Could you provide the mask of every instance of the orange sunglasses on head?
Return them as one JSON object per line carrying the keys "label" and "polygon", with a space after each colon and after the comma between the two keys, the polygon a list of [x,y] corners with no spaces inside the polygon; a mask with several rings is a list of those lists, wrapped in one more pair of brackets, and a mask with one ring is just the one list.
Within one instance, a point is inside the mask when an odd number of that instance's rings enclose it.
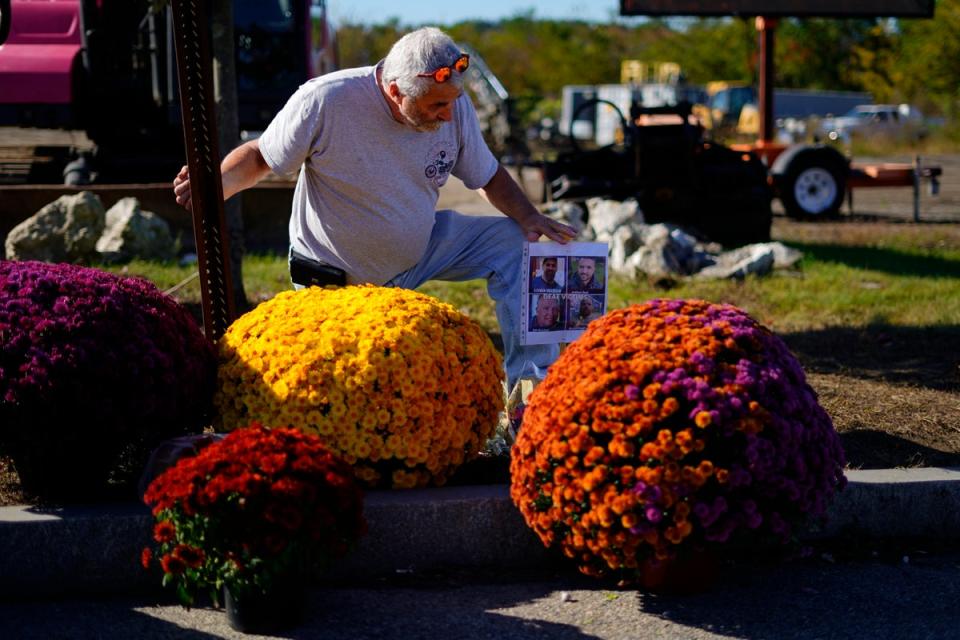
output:
{"label": "orange sunglasses on head", "polygon": [[441,67],[431,72],[416,74],[420,77],[432,77],[438,83],[444,83],[449,80],[454,70],[461,74],[467,70],[469,66],[469,54],[461,54],[452,65]]}

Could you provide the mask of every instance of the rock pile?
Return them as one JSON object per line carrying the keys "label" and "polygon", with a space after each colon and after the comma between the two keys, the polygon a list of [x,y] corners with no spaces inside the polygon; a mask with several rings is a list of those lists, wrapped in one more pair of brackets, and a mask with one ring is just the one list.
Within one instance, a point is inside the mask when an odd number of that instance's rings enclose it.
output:
{"label": "rock pile", "polygon": [[139,201],[135,198],[129,197],[120,200],[105,213],[105,229],[96,245],[96,250],[103,259],[110,261],[121,261],[135,258],[166,260],[174,258],[174,243],[168,223],[152,212],[141,210]]}
{"label": "rock pile", "polygon": [[64,195],[12,229],[5,240],[5,255],[7,259],[78,263],[126,261],[135,258],[167,260],[175,256],[175,244],[168,223],[152,212],[142,210],[137,198],[123,198],[107,211],[98,197],[90,192],[85,191],[72,195]]}
{"label": "rock pile", "polygon": [[703,242],[677,225],[663,223],[647,224],[636,200],[619,201],[593,198],[586,201],[586,211],[576,203],[564,202],[547,206],[544,213],[573,226],[578,232],[577,240],[607,242],[610,247],[609,267],[615,272],[630,276],[642,275],[653,278],[691,277],[705,279],[742,278],[749,274],[764,275],[777,268],[790,268],[802,259],[802,253],[777,242],[757,243],[726,251],[717,243]]}
{"label": "rock pile", "polygon": [[94,252],[97,240],[103,231],[105,224],[105,210],[98,197],[89,192],[81,192],[74,195],[66,195],[45,206],[35,214],[12,229],[5,240],[5,253],[7,258],[13,260],[37,260],[45,262],[81,262]]}

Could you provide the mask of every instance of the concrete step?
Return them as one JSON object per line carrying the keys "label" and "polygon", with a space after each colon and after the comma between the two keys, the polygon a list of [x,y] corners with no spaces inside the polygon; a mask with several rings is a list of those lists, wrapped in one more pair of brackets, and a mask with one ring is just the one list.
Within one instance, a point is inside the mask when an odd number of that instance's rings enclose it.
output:
{"label": "concrete step", "polygon": [[[507,485],[485,485],[400,491],[376,491],[366,494],[365,511],[370,531],[355,550],[331,569],[331,577],[357,580],[409,571],[435,571],[451,567],[524,568],[556,564],[557,556],[545,550],[510,500]],[[140,550],[151,543],[152,519],[143,505],[100,505],[46,510],[32,507],[0,507],[0,597],[92,593],[124,593],[155,590],[160,577],[139,567]],[[826,526],[804,532],[807,539],[847,536],[854,538],[919,538],[945,540],[960,538],[960,469],[920,468],[855,471],[848,472],[849,485],[832,504]]]}

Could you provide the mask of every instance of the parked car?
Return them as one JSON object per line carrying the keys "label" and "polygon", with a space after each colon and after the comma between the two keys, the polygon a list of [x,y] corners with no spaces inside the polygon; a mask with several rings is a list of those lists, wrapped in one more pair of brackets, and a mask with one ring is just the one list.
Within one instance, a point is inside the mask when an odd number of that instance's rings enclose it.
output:
{"label": "parked car", "polygon": [[852,135],[861,135],[865,136],[884,135],[919,139],[925,136],[927,132],[923,116],[917,108],[907,104],[872,104],[868,105],[858,105],[842,116],[824,119],[820,126],[820,133],[833,141],[849,142]]}

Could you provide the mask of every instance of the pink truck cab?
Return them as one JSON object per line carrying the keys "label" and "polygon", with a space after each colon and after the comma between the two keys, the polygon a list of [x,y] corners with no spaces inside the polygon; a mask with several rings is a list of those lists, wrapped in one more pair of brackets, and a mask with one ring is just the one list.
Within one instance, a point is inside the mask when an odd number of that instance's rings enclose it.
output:
{"label": "pink truck cab", "polygon": [[[0,126],[28,126],[82,129],[95,144],[98,179],[125,174],[142,178],[165,176],[182,163],[183,147],[171,7],[160,7],[152,0],[0,0]],[[243,131],[262,131],[296,88],[308,79],[337,67],[334,27],[328,19],[328,0],[233,0],[239,123]]]}
{"label": "pink truck cab", "polygon": [[9,7],[0,6],[8,32],[5,42],[0,45],[0,105],[25,111],[47,111],[44,121],[68,117],[68,109],[74,98],[76,71],[82,48],[80,0],[9,0]]}

